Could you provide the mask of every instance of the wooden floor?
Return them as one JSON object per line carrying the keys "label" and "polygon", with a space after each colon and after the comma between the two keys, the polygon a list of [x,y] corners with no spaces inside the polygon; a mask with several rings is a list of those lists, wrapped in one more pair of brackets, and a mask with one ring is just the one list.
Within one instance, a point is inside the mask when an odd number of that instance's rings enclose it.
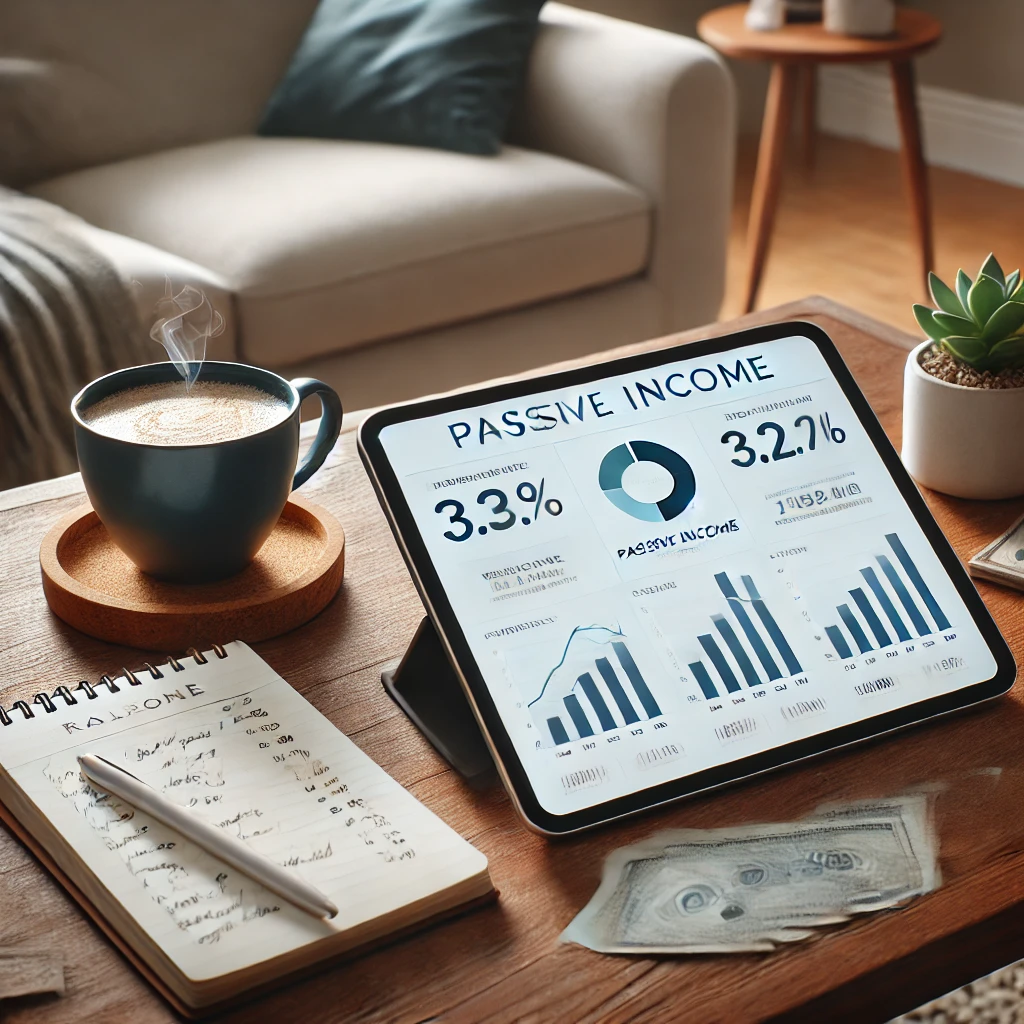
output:
{"label": "wooden floor", "polygon": [[[758,307],[763,308],[811,294],[821,294],[919,335],[910,304],[922,300],[908,204],[904,199],[898,154],[861,143],[820,135],[813,169],[801,166],[798,143],[792,145]],[[993,250],[1006,271],[1024,264],[1024,190],[941,168],[931,168],[937,273],[950,284],[959,266],[973,276],[988,253]],[[726,297],[721,318],[738,316],[746,255],[746,225],[755,155],[754,143],[745,139],[740,145]]]}

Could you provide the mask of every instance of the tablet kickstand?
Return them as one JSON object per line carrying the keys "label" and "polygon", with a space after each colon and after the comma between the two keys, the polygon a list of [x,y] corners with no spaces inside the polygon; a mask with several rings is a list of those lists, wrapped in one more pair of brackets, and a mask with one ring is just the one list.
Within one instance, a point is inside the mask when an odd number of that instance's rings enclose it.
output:
{"label": "tablet kickstand", "polygon": [[429,617],[424,617],[399,665],[394,670],[383,672],[381,678],[384,688],[440,755],[474,787],[483,787],[495,778],[494,763],[460,683],[450,663]]}

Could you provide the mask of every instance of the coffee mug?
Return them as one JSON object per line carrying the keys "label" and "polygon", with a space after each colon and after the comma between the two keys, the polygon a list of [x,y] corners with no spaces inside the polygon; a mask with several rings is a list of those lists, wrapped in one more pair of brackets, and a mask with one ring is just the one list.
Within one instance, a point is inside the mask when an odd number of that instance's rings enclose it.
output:
{"label": "coffee mug", "polygon": [[[182,380],[173,363],[163,362],[115,371],[88,384],[72,401],[78,461],[89,500],[116,545],[144,572],[160,579],[184,584],[215,581],[238,573],[250,563],[275,527],[290,492],[301,485],[320,467],[338,439],[343,409],[337,393],[323,382],[309,378],[286,379],[270,371],[240,363],[202,362],[198,380],[249,386],[270,394],[287,405],[285,418],[266,429],[227,441],[162,445],[111,437],[92,428],[82,414],[102,399],[127,389]],[[314,394],[321,398],[322,414],[316,438],[298,469],[300,403]]]}

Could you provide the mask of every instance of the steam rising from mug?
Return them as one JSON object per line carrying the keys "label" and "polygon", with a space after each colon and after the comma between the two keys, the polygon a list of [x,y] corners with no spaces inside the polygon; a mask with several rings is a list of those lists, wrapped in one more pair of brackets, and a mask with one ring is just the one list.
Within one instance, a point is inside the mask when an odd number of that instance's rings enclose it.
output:
{"label": "steam rising from mug", "polygon": [[150,337],[164,347],[170,360],[184,380],[187,392],[198,377],[205,356],[208,339],[223,333],[224,317],[213,308],[207,296],[199,289],[186,284],[175,295],[170,279],[166,277],[164,294],[153,309],[157,318],[150,331]]}

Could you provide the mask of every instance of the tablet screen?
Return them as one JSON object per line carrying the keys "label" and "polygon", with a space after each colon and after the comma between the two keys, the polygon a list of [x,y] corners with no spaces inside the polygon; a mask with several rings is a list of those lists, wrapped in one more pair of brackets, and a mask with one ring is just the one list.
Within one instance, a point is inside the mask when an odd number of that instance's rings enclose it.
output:
{"label": "tablet screen", "polygon": [[990,679],[998,666],[983,636],[816,344],[795,336],[490,404],[384,426],[379,439],[484,681],[542,809],[563,815]]}

